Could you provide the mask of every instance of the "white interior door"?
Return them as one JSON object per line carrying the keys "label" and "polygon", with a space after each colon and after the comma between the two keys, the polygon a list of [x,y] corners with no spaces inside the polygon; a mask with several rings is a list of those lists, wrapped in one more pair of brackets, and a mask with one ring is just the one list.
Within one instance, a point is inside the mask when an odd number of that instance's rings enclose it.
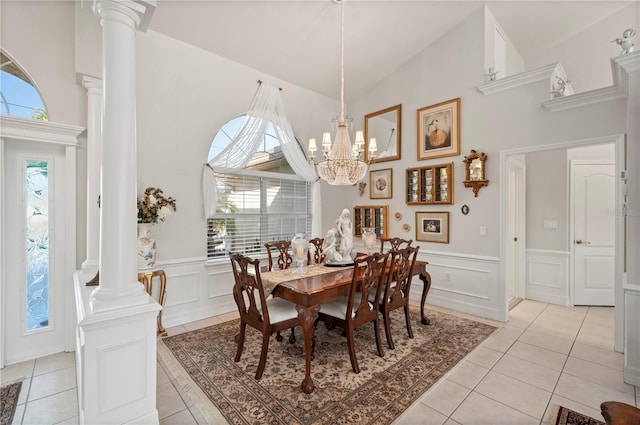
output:
{"label": "white interior door", "polygon": [[615,210],[616,206],[615,191],[615,166],[613,162],[599,161],[572,161],[573,225],[574,283],[574,305],[594,305],[613,306],[615,289]]}
{"label": "white interior door", "polygon": [[525,298],[524,278],[525,268],[525,165],[524,155],[511,155],[507,161],[507,225],[506,276],[507,298]]}
{"label": "white interior door", "polygon": [[65,279],[65,207],[64,197],[66,171],[65,148],[58,145],[44,143],[7,141],[4,145],[3,171],[4,191],[3,207],[4,211],[3,244],[4,283],[3,304],[4,362],[10,364],[62,351],[69,333],[66,310],[73,307],[69,301],[72,295],[71,286]]}

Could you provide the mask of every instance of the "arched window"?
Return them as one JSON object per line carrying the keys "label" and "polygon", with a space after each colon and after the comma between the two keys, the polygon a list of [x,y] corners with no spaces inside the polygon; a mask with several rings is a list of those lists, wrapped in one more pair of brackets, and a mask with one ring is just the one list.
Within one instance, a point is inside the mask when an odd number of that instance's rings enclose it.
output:
{"label": "arched window", "polygon": [[[311,185],[296,176],[282,152],[277,134],[271,122],[263,135],[260,147],[244,169],[228,170],[224,173],[216,172],[218,202],[215,215],[207,220],[208,259],[225,256],[230,251],[253,255],[264,252],[264,243],[284,239],[291,240],[296,233],[311,233]],[[220,128],[211,145],[208,156],[208,162],[225,149],[236,136],[245,116],[240,116],[229,121]]]}
{"label": "arched window", "polygon": [[23,118],[28,118],[46,121],[48,120],[48,115],[41,97],[26,72],[12,59],[4,52],[4,51],[0,51],[0,114]]}

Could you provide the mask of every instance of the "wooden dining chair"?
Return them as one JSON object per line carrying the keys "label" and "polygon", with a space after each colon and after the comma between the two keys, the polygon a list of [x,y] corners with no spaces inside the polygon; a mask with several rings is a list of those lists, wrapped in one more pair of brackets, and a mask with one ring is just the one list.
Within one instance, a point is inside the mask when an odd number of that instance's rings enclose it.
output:
{"label": "wooden dining chair", "polygon": [[307,260],[307,265],[318,264],[322,264],[325,259],[325,255],[321,252],[323,251],[322,246],[323,246],[324,238],[313,238],[309,240],[310,245],[312,245],[314,249],[308,251]]}
{"label": "wooden dining chair", "polygon": [[[379,309],[383,319],[387,341],[390,349],[395,349],[391,332],[391,323],[390,312],[400,308],[404,308],[405,322],[409,338],[413,338],[409,308],[411,283],[412,281],[412,270],[415,264],[419,247],[414,247],[408,246],[408,247],[390,251],[389,268],[387,275],[387,280],[384,284],[381,290],[382,295],[379,299],[380,304]],[[375,302],[375,298],[370,293],[369,298],[369,302]]]}
{"label": "wooden dining chair", "polygon": [[[293,262],[293,259],[289,251],[291,244],[291,240],[280,240],[264,244],[265,246],[268,257],[268,264],[267,271],[273,271],[275,267],[280,270],[289,269]],[[292,328],[289,338],[289,343],[294,344],[296,340],[294,327]],[[279,330],[276,337],[277,341],[282,341],[283,338]]]}
{"label": "wooden dining chair", "polygon": [[262,283],[260,273],[259,259],[252,259],[238,253],[229,253],[232,265],[235,282],[233,289],[233,295],[240,314],[240,331],[237,341],[237,348],[235,362],[240,360],[244,345],[246,325],[249,325],[262,333],[262,348],[258,368],[255,375],[256,380],[261,379],[265,368],[270,337],[273,333],[300,325],[295,304],[281,298],[273,297],[267,299]]}
{"label": "wooden dining chair", "polygon": [[276,267],[281,270],[289,268],[293,262],[293,258],[289,252],[291,241],[289,240],[280,240],[264,244],[267,251],[268,259],[268,271],[272,271]]}
{"label": "wooden dining chair", "polygon": [[391,238],[381,238],[380,252],[385,252],[385,243],[388,243],[390,246],[389,250],[396,250],[403,247],[410,247],[413,241],[412,239],[406,240],[401,238],[395,237]]}
{"label": "wooden dining chair", "polygon": [[[338,326],[345,331],[351,364],[354,374],[360,372],[355,352],[354,339],[354,330],[368,323],[373,322],[378,356],[383,357],[384,353],[380,338],[379,315],[379,299],[389,253],[374,253],[370,255],[358,257],[354,260],[352,279],[349,295],[322,305],[319,314],[319,320],[323,321],[328,325]],[[374,293],[374,302],[368,302],[368,296]]]}

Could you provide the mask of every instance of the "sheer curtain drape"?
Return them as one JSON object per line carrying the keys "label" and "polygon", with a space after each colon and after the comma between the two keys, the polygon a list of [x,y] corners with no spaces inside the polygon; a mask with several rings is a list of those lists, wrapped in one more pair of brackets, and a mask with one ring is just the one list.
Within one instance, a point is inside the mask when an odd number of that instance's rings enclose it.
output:
{"label": "sheer curtain drape", "polygon": [[285,111],[279,88],[262,81],[253,99],[237,134],[224,150],[205,165],[203,173],[203,194],[205,219],[215,215],[217,203],[217,194],[215,176],[215,170],[228,168],[243,169],[258,149],[263,139],[267,125],[271,122],[278,138],[283,154],[297,176],[308,182],[312,182],[312,233],[313,237],[322,237],[320,198],[320,184],[314,166],[308,162],[306,157],[296,140],[290,124],[286,117]]}

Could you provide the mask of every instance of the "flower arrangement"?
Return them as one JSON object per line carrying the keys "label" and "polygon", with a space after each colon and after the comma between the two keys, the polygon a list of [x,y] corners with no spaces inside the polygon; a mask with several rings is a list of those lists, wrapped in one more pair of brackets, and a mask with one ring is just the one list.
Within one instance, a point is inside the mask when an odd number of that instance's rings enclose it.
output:
{"label": "flower arrangement", "polygon": [[171,214],[171,210],[176,211],[176,200],[171,197],[164,197],[162,189],[151,187],[147,187],[143,195],[137,199],[138,215],[138,223],[155,223],[163,221]]}

